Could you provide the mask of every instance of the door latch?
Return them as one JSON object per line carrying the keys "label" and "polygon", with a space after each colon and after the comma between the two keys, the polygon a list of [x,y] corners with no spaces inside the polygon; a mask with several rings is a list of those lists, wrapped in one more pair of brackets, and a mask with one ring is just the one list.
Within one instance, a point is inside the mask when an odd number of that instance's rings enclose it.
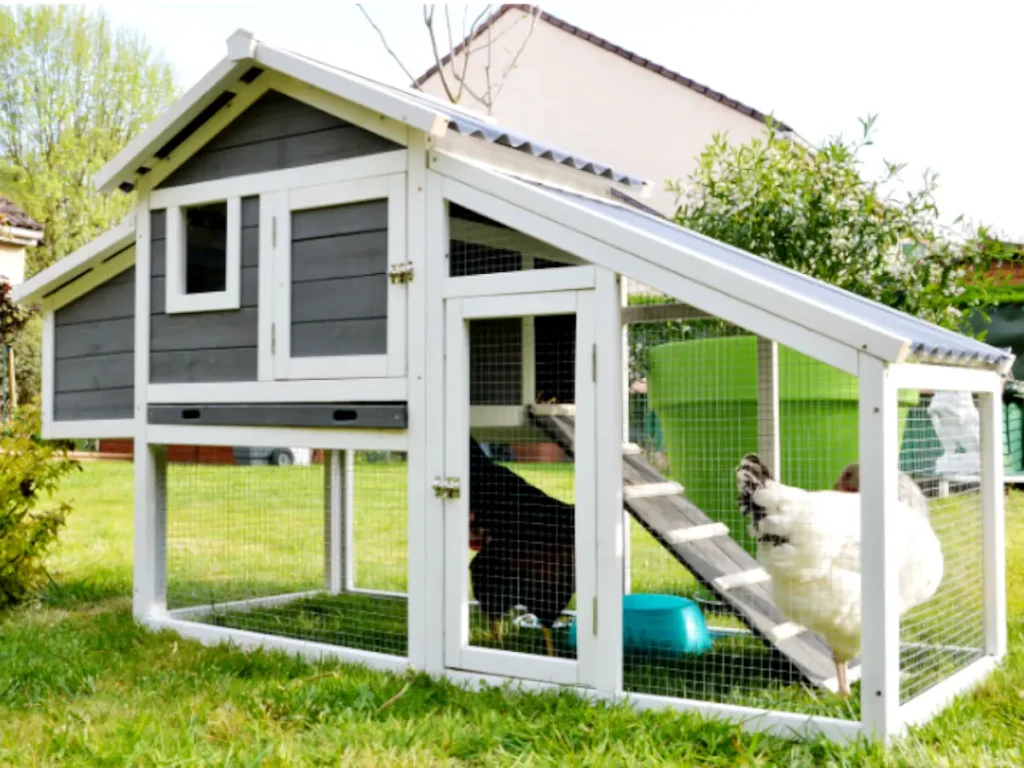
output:
{"label": "door latch", "polygon": [[391,284],[399,284],[408,283],[413,280],[413,264],[410,262],[403,262],[405,263],[396,264],[390,267],[388,272]]}
{"label": "door latch", "polygon": [[457,499],[460,495],[460,479],[452,476],[445,479],[437,478],[432,485],[435,494],[438,498],[449,499]]}

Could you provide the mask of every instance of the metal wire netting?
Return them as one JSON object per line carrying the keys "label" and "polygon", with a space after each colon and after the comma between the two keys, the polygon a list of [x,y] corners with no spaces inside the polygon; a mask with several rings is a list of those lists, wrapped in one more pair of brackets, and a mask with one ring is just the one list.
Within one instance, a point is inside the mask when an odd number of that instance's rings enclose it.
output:
{"label": "metal wire netting", "polygon": [[266,463],[267,448],[207,453],[216,463],[171,460],[167,467],[167,597],[172,615],[202,623],[397,655],[406,654],[406,475],[404,458],[393,454],[292,451],[305,459],[284,467]]}

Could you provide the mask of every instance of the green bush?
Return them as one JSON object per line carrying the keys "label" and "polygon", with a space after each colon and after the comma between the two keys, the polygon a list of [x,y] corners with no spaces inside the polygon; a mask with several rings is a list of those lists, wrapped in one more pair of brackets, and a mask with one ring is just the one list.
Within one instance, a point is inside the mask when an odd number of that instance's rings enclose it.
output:
{"label": "green bush", "polygon": [[48,505],[47,501],[65,476],[81,469],[80,463],[69,457],[67,444],[42,441],[39,436],[41,421],[38,406],[30,405],[19,409],[0,434],[0,611],[32,597],[47,579],[44,558],[64,525],[71,506],[64,502]]}

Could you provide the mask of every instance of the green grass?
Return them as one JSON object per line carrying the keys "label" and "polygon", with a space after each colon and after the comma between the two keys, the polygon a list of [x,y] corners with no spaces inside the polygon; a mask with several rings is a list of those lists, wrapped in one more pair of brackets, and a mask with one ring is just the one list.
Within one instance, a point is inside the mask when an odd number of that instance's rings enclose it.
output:
{"label": "green grass", "polygon": [[[495,688],[476,694],[418,677],[408,679],[337,664],[309,665],[279,653],[242,653],[223,648],[205,648],[170,633],[150,633],[133,624],[130,611],[132,541],[130,464],[93,464],[67,482],[61,493],[76,505],[51,564],[54,583],[41,602],[0,616],[0,764],[355,765],[509,764],[526,765],[1020,765],[1024,691],[1024,495],[1012,495],[1008,508],[1011,653],[1005,665],[987,683],[888,751],[863,745],[795,744],[780,739],[744,734],[732,726],[677,713],[637,714],[622,707],[585,704],[569,694],[522,695]],[[170,528],[180,547],[168,553],[180,604],[239,593],[234,579],[246,576],[246,595],[298,584],[319,585],[319,551],[305,554],[306,538],[277,531],[278,558],[272,565],[241,556],[229,546],[230,512],[210,517],[211,484],[172,475],[172,482],[187,482],[194,524],[206,523],[205,536],[187,535],[188,510],[172,508]],[[368,636],[405,640],[402,603],[349,596],[326,607],[322,597],[291,604],[289,631],[330,642]],[[399,587],[402,569],[371,567],[374,557],[405,546],[404,520],[389,465],[375,465],[368,484],[355,490],[379,499],[375,515],[356,521],[357,548],[367,547],[366,570],[357,570],[357,580],[380,588]],[[633,527],[634,588],[685,593],[695,586],[649,537]],[[306,478],[286,479],[287,491],[274,497],[272,487],[287,476],[269,470],[260,515],[297,526],[317,486]],[[759,702],[773,706],[800,706],[808,692],[774,678]],[[231,615],[231,623],[273,632],[273,610]],[[535,467],[537,484],[564,486],[551,468]],[[666,667],[668,660],[630,667],[634,680]],[[955,581],[947,599],[963,599],[970,585]],[[836,701],[823,695],[816,704],[828,712]],[[219,587],[209,589],[207,573],[220,574]],[[941,537],[956,536],[951,524],[940,525]],[[721,695],[752,695],[753,686]],[[726,643],[720,653],[737,652]],[[650,684],[665,685],[661,675]]]}

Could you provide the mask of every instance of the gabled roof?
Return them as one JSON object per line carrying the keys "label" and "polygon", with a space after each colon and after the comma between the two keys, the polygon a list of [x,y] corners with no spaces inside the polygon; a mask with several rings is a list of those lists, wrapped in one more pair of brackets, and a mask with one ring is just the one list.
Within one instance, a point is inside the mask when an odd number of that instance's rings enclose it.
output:
{"label": "gabled roof", "polygon": [[[768,116],[757,109],[729,97],[724,94],[619,46],[603,38],[581,29],[547,12],[538,11],[539,19],[557,28],[582,39],[612,54],[617,55],[635,64],[681,85],[763,124]],[[455,46],[454,55],[459,55],[466,46],[482,34],[502,16],[510,10],[518,10],[529,14],[535,10],[532,6],[524,4],[503,4],[500,8],[477,27],[473,35]],[[414,81],[414,85],[419,88],[438,72],[439,67],[436,63]],[[794,132],[792,128],[783,121],[775,119],[774,123],[781,132]],[[449,53],[442,58],[441,65],[445,67],[451,60],[453,54]]]}
{"label": "gabled roof", "polygon": [[26,214],[23,210],[5,196],[0,195],[0,226],[40,232],[44,231],[42,225],[37,222]]}
{"label": "gabled roof", "polygon": [[71,283],[82,278],[106,260],[134,244],[135,236],[135,214],[130,214],[123,221],[76,251],[42,271],[13,289],[11,298],[14,303],[35,302]]}
{"label": "gabled roof", "polygon": [[94,181],[100,191],[108,192],[118,187],[130,190],[139,174],[149,171],[155,158],[158,162],[228,104],[236,93],[230,89],[252,72],[267,68],[287,75],[409,126],[440,137],[449,129],[490,143],[504,145],[559,164],[631,187],[646,186],[644,180],[591,159],[571,154],[549,144],[501,129],[490,118],[412,90],[393,87],[290,51],[273,47],[255,39],[249,31],[239,29],[228,40],[228,55],[204,76],[200,81],[96,174]]}

